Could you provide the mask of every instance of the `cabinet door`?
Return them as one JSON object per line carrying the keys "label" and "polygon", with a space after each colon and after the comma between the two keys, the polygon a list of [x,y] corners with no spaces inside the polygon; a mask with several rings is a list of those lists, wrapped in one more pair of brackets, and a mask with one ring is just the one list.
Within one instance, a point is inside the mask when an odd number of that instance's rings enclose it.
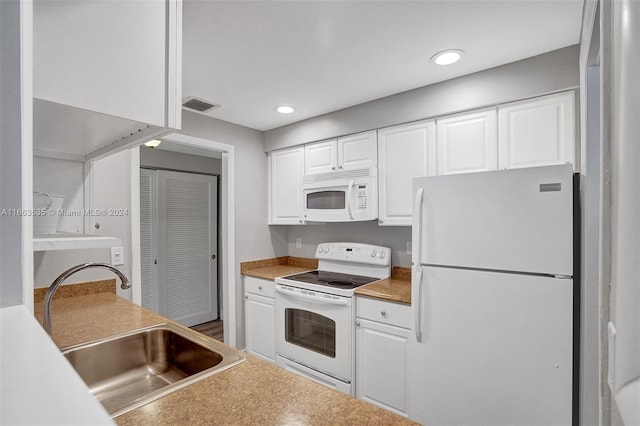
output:
{"label": "cabinet door", "polygon": [[304,171],[304,147],[296,147],[298,148],[286,149],[269,153],[269,224],[298,224],[302,223],[301,215],[302,205],[302,193],[301,184]]}
{"label": "cabinet door", "polygon": [[275,320],[274,307],[274,299],[251,294],[245,294],[245,316],[246,348],[247,352],[270,362],[275,363],[275,339],[274,324]]}
{"label": "cabinet door", "polygon": [[498,111],[499,125],[499,168],[514,168],[575,163],[575,92],[571,91],[508,104],[499,107]]}
{"label": "cabinet door", "polygon": [[407,388],[406,383],[409,330],[363,319],[357,318],[356,343],[356,394],[358,398],[403,416],[407,417]]}
{"label": "cabinet door", "polygon": [[181,112],[182,0],[158,1],[91,1],[87,2],[61,1],[34,1],[34,96],[40,99],[124,118],[161,127],[180,128]]}
{"label": "cabinet door", "polygon": [[379,225],[396,225],[411,226],[412,216],[412,178],[417,177],[436,175],[436,133],[434,119],[421,122],[387,128],[378,131],[379,175]]}
{"label": "cabinet door", "polygon": [[337,169],[337,143],[335,139],[305,145],[304,150],[305,150],[304,173],[308,175],[313,174],[326,173],[331,172]]}
{"label": "cabinet door", "polygon": [[497,169],[497,115],[495,107],[487,109],[445,117],[437,120],[437,175],[495,170]]}
{"label": "cabinet door", "polygon": [[366,169],[377,165],[377,149],[376,142],[377,136],[374,130],[369,132],[361,133],[344,137],[338,138],[338,169],[351,170]]}

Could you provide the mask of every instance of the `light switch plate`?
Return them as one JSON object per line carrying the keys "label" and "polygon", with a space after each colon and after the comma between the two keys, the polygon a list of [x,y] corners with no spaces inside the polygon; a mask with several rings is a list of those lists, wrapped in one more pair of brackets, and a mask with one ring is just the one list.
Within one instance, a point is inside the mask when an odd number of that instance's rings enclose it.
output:
{"label": "light switch plate", "polygon": [[115,266],[120,265],[124,265],[124,248],[122,247],[112,247],[111,250],[111,264]]}

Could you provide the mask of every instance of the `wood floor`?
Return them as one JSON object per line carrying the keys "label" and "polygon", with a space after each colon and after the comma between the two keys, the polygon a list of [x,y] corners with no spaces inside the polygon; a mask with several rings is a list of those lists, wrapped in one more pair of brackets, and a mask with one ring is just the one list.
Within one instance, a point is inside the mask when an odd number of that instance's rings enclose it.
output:
{"label": "wood floor", "polygon": [[223,320],[217,320],[209,322],[190,327],[192,329],[215,339],[220,341],[224,341],[223,328]]}

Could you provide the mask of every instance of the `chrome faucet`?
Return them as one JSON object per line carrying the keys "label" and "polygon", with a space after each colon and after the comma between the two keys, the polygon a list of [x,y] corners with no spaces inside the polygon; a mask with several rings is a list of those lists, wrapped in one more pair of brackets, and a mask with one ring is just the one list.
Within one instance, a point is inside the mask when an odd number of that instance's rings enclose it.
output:
{"label": "chrome faucet", "polygon": [[105,263],[90,262],[88,263],[80,264],[70,268],[58,276],[50,286],[45,296],[44,301],[43,325],[48,334],[52,335],[52,326],[51,315],[53,298],[58,287],[70,276],[82,270],[93,267],[97,267],[110,270],[116,274],[121,280],[121,289],[127,289],[131,287],[131,285],[128,279],[122,272],[112,265]]}

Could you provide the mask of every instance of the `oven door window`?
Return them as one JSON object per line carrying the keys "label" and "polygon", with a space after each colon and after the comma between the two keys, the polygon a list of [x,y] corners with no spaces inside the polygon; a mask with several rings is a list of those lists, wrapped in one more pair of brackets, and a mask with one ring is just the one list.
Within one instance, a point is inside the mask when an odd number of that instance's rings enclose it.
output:
{"label": "oven door window", "polygon": [[331,191],[321,191],[308,193],[306,196],[306,203],[307,209],[320,210],[344,210],[346,205],[346,191],[337,191],[333,190]]}
{"label": "oven door window", "polygon": [[285,340],[290,343],[322,354],[332,358],[336,357],[336,323],[331,319],[310,311],[290,308],[285,308]]}

